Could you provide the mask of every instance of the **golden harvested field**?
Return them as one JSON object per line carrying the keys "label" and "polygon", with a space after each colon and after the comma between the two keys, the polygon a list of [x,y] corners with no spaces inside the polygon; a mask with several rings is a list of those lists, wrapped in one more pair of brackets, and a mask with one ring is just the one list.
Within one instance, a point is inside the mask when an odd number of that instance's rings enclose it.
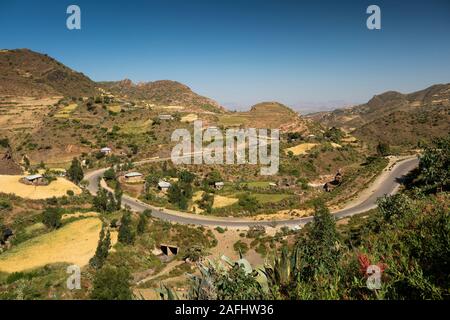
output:
{"label": "golden harvested field", "polygon": [[76,212],[78,213],[64,214],[62,216],[62,220],[66,220],[66,219],[84,217],[84,218],[91,217],[98,217],[99,215],[99,213],[97,212]]}
{"label": "golden harvested field", "polygon": [[195,114],[188,114],[186,115],[181,118],[181,122],[192,122],[197,120],[198,118],[199,117]]}
{"label": "golden harvested field", "polygon": [[161,106],[162,109],[171,110],[183,110],[186,108],[183,106],[174,105],[171,105],[167,106]]}
{"label": "golden harvested field", "polygon": [[285,151],[286,155],[289,151],[292,151],[294,155],[298,155],[305,154],[310,150],[319,144],[313,143],[303,143],[296,146],[289,148],[285,149]]}
{"label": "golden harvested field", "polygon": [[55,113],[55,117],[60,118],[68,118],[75,110],[78,106],[77,104],[68,104],[70,105],[63,107],[56,115]]}
{"label": "golden harvested field", "polygon": [[[86,265],[95,252],[102,224],[101,220],[97,218],[86,218],[68,224],[60,229],[37,237],[22,243],[0,255],[0,271],[12,273],[40,267],[48,264],[65,262],[82,266]],[[111,234],[112,245],[117,242],[117,231]]]}
{"label": "golden harvested field", "polygon": [[331,141],[331,146],[332,144],[333,148],[341,148],[343,147],[339,144],[332,142]]}
{"label": "golden harvested field", "polygon": [[58,178],[47,186],[40,186],[26,185],[18,181],[25,176],[17,175],[0,175],[0,192],[8,194],[12,193],[19,197],[36,200],[41,199],[45,199],[55,197],[61,197],[67,194],[67,190],[71,190],[76,194],[81,194],[81,189],[71,182],[63,178]]}
{"label": "golden harvested field", "polygon": [[121,112],[122,108],[120,105],[109,105],[107,109],[112,112],[117,113]]}
{"label": "golden harvested field", "polygon": [[236,198],[227,197],[218,195],[215,195],[214,198],[213,208],[220,208],[228,206],[238,202],[238,199]]}

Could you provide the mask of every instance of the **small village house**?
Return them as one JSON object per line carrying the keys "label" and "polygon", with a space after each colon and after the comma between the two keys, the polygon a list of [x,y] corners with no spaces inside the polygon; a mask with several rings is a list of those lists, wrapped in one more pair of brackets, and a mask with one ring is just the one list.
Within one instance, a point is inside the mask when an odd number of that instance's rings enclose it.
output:
{"label": "small village house", "polygon": [[131,172],[124,175],[124,177],[126,182],[141,182],[143,179],[143,174],[138,172]]}
{"label": "small village house", "polygon": [[28,184],[31,184],[36,185],[44,183],[44,177],[40,174],[34,174],[36,175],[31,175],[24,177],[24,182]]}
{"label": "small village house", "polygon": [[167,192],[167,191],[171,186],[172,185],[168,182],[164,181],[159,181],[158,184],[158,189],[162,191],[163,192]]}
{"label": "small village house", "polygon": [[224,182],[220,181],[221,182],[215,182],[214,185],[215,189],[220,190],[224,187]]}
{"label": "small village house", "polygon": [[175,118],[171,115],[166,114],[162,114],[157,117],[161,120],[172,120]]}
{"label": "small village house", "polygon": [[111,154],[112,150],[112,149],[108,147],[105,147],[100,150],[103,154],[107,155]]}

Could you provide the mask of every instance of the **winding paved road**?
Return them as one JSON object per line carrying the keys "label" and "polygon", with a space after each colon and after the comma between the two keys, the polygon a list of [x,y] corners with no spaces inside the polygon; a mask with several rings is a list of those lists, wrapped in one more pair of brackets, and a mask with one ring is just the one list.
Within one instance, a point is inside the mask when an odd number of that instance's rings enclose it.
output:
{"label": "winding paved road", "polygon": [[[122,204],[128,206],[134,211],[141,212],[147,209],[151,209],[153,217],[173,222],[185,224],[189,224],[209,226],[234,227],[243,228],[257,225],[272,226],[287,226],[291,227],[304,225],[309,222],[312,221],[313,217],[296,218],[287,220],[258,221],[227,217],[212,217],[186,213],[152,206],[130,196],[124,195],[122,199]],[[377,187],[373,192],[360,202],[351,206],[332,213],[338,218],[348,217],[360,213],[365,212],[376,207],[376,199],[385,195],[390,195],[396,193],[400,185],[399,181],[405,175],[417,166],[419,162],[417,158],[409,158],[399,162],[386,172],[379,177],[381,181],[375,182]],[[102,168],[86,174],[85,178],[89,183],[88,190],[95,195],[99,189],[97,181],[101,181],[102,187],[111,191],[101,179],[104,172],[109,168]],[[170,158],[155,158],[134,163],[139,164],[162,161],[170,159]]]}

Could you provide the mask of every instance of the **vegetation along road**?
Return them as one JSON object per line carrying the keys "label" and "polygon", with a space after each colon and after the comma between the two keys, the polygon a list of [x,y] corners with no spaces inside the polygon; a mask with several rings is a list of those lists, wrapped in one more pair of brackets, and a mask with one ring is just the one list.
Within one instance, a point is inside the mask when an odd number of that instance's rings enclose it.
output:
{"label": "vegetation along road", "polygon": [[[147,209],[151,209],[154,217],[173,222],[198,225],[243,228],[257,225],[272,226],[300,226],[312,221],[313,217],[306,217],[287,220],[278,220],[258,221],[235,218],[228,218],[205,216],[186,213],[178,211],[155,207],[127,195],[123,195],[122,204],[129,206],[133,211],[141,212]],[[348,217],[360,213],[365,212],[376,207],[376,200],[384,195],[390,195],[395,193],[398,189],[400,185],[400,179],[417,166],[419,161],[416,157],[403,160],[394,165],[391,169],[380,176],[378,181],[374,182],[376,188],[357,203],[332,213],[338,218]],[[103,173],[109,168],[102,168],[86,174],[85,179],[89,182],[88,189],[92,194],[96,194],[99,188],[98,182],[100,181],[103,188],[111,191],[102,179]],[[160,158],[154,158],[136,163],[141,164],[147,162],[155,162],[167,160]]]}

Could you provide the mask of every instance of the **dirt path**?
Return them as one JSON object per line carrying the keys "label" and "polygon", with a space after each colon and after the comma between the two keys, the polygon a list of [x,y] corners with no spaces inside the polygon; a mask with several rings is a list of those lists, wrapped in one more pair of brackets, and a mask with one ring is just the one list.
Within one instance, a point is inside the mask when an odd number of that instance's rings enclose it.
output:
{"label": "dirt path", "polygon": [[138,285],[142,284],[157,278],[167,274],[178,266],[184,263],[184,261],[175,260],[170,262],[169,262],[165,268],[160,272],[157,274],[152,275],[145,278],[141,280],[136,283]]}

